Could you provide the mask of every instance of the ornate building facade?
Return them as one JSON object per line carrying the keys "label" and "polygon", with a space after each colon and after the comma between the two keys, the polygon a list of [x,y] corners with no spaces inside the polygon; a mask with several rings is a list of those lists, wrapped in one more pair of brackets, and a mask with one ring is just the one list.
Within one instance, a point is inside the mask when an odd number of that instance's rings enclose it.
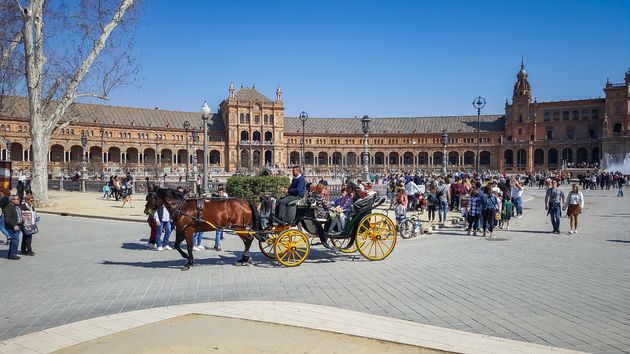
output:
{"label": "ornate building facade", "polygon": [[[630,69],[625,75],[623,83],[615,84],[607,82],[604,88],[605,98],[566,101],[538,102],[532,99],[532,86],[522,63],[513,90],[511,103],[506,101],[504,114],[480,116],[480,168],[504,171],[529,171],[558,169],[567,164],[595,164],[601,161],[603,152],[610,156],[623,156],[630,151]],[[319,172],[359,169],[363,147],[363,134],[359,118],[308,118],[304,123],[297,117],[285,117],[282,90],[278,88],[273,101],[253,88],[241,86],[237,91],[231,83],[226,97],[209,120],[207,160],[212,171],[234,172],[241,170],[255,171],[266,165],[285,166],[300,163],[303,135],[306,167]],[[132,172],[151,175],[185,175],[203,161],[202,138],[196,139],[193,130],[201,132],[201,113],[74,103],[52,136],[49,154],[50,174],[79,171],[85,156],[90,174]],[[473,169],[476,157],[477,115],[464,116],[372,118],[369,137],[369,158],[371,170],[404,169],[439,170],[446,158],[449,169]],[[26,100],[9,96],[0,102],[0,159],[11,159],[16,169],[29,170],[31,157]],[[448,134],[446,153],[440,138],[443,130]],[[85,149],[80,140],[84,134],[88,139]],[[190,123],[190,129],[184,129],[186,121]]]}

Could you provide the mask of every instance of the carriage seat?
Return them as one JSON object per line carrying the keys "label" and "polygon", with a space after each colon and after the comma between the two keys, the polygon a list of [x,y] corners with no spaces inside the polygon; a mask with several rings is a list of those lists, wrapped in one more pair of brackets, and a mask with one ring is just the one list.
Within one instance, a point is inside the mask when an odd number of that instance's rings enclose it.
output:
{"label": "carriage seat", "polygon": [[299,208],[306,208],[310,207],[313,208],[314,206],[309,204],[305,197],[301,199],[299,199],[289,202],[288,205],[291,206],[295,206]]}

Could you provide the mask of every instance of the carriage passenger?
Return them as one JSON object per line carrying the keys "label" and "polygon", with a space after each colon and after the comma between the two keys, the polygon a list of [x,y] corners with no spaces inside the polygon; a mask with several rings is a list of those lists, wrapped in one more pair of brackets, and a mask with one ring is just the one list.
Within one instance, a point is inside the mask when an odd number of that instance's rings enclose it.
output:
{"label": "carriage passenger", "polygon": [[334,219],[330,226],[330,230],[335,230],[335,227],[339,231],[343,231],[345,227],[345,223],[347,218],[348,211],[353,202],[351,187],[346,187],[342,189],[342,195],[337,199],[333,202],[333,206],[332,210],[334,215]]}
{"label": "carriage passenger", "polygon": [[288,204],[291,202],[303,198],[305,193],[305,179],[302,174],[302,170],[300,166],[295,166],[292,170],[293,179],[289,188],[283,188],[283,192],[287,195],[278,201],[277,218],[286,223],[291,223],[295,219],[296,207]]}

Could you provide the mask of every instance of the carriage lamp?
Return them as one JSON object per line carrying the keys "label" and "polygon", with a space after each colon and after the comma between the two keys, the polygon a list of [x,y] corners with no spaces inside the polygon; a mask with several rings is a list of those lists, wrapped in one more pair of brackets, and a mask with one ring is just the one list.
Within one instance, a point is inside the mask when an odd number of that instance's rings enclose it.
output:
{"label": "carriage lamp", "polygon": [[205,194],[208,190],[208,158],[207,160],[208,152],[208,143],[207,138],[208,122],[210,111],[211,111],[205,100],[201,108],[203,124],[203,145],[204,149],[203,170],[203,191]]}

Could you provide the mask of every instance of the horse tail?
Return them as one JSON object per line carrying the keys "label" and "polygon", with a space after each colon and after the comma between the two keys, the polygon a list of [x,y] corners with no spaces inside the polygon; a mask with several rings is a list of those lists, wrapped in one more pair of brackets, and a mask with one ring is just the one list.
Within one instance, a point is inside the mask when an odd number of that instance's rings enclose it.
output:
{"label": "horse tail", "polygon": [[260,216],[256,207],[251,201],[248,201],[249,206],[252,212],[252,226],[255,231],[260,231],[261,229],[260,220]]}

